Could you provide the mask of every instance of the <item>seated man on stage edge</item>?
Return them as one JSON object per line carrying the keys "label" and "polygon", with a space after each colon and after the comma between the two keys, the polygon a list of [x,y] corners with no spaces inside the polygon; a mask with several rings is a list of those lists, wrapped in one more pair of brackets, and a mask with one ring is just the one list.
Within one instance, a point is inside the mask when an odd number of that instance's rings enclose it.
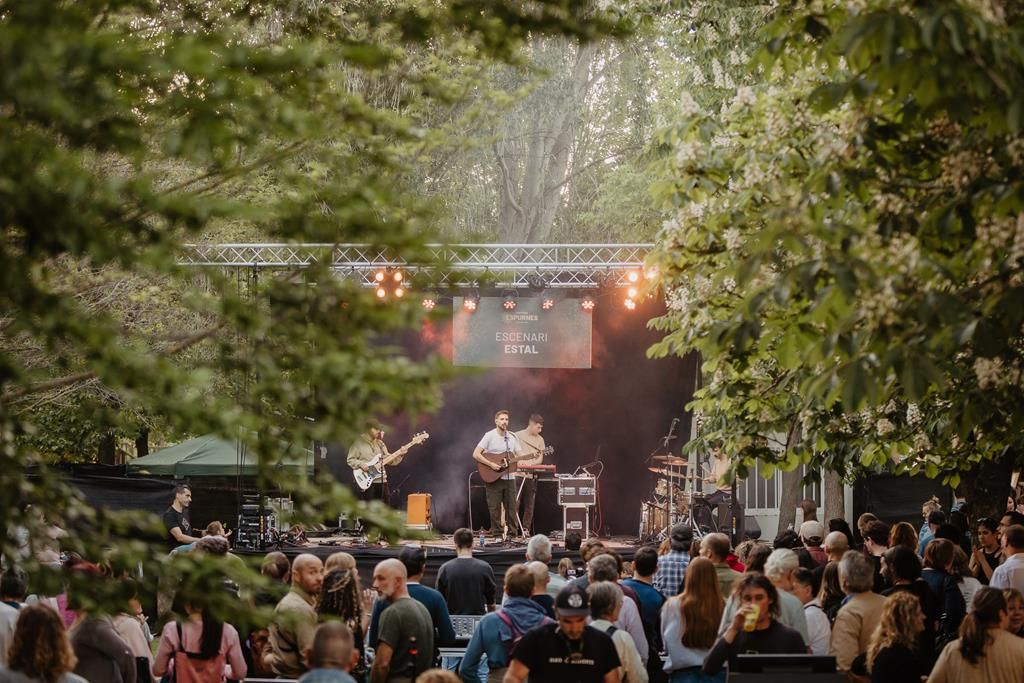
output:
{"label": "seated man on stage edge", "polygon": [[[498,480],[484,485],[490,520],[490,536],[502,537],[501,509],[504,504],[505,525],[510,536],[519,534],[516,518],[517,505],[514,475],[506,470]],[[485,433],[475,449],[472,456],[475,461],[496,471],[501,471],[501,466],[487,459],[484,454],[506,454],[510,458],[518,456],[521,451],[519,440],[514,433],[508,430],[509,414],[508,410],[500,410],[495,413],[494,420],[495,428]]]}

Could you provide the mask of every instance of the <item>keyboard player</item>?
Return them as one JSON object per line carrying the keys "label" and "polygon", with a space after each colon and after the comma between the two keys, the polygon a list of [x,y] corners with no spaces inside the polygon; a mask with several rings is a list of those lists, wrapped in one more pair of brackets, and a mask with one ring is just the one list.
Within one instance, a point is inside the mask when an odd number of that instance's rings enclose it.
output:
{"label": "keyboard player", "polygon": [[[535,456],[518,461],[520,466],[534,466],[542,464],[546,445],[544,439],[541,435],[544,420],[540,414],[531,414],[526,428],[514,433],[519,440],[521,455],[528,455],[535,452]],[[531,474],[527,474],[520,497],[520,504],[522,508],[521,520],[526,536],[531,536],[537,485],[536,478]]]}

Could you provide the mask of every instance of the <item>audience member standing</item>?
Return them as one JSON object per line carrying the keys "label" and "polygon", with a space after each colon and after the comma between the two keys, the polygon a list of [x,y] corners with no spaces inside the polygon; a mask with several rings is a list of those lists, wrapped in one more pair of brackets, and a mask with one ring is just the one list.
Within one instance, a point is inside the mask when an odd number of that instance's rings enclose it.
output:
{"label": "audience member standing", "polygon": [[705,536],[701,541],[701,556],[708,559],[714,564],[715,570],[720,586],[721,595],[731,595],[733,583],[742,575],[731,569],[725,561],[730,549],[729,537],[722,533],[712,533]]}
{"label": "audience member standing", "polygon": [[952,575],[957,583],[965,604],[966,611],[970,612],[972,603],[973,596],[983,585],[973,574],[969,566],[969,560],[967,555],[961,547],[957,546],[954,549],[954,557],[952,565]]}
{"label": "audience member standing", "polygon": [[464,615],[482,615],[494,609],[496,588],[493,570],[488,563],[473,557],[474,536],[472,530],[460,527],[453,536],[457,557],[442,564],[438,572],[435,585],[445,600],[449,614]]}
{"label": "audience member standing", "polygon": [[821,583],[818,594],[818,601],[821,605],[823,611],[829,619],[830,623],[834,625],[837,614],[845,599],[845,594],[842,589],[839,577],[838,562],[829,562],[826,566],[822,575]]}
{"label": "audience member standing", "polygon": [[[184,621],[171,621],[164,626],[153,665],[153,674],[158,677],[168,674],[175,676],[176,680],[201,681],[205,683],[222,683],[226,678],[244,680],[248,672],[242,653],[238,633],[232,625],[223,623],[215,618],[200,604],[193,605],[191,599],[184,604],[187,617]],[[187,667],[191,675],[187,676],[179,667]]]}
{"label": "audience member standing", "polygon": [[397,559],[388,559],[379,563],[374,569],[373,586],[381,599],[389,605],[380,615],[380,626],[370,678],[373,683],[392,681],[411,682],[418,674],[431,668],[434,658],[434,625],[429,612],[423,604],[411,597],[406,587],[407,572],[406,565]]}
{"label": "audience member standing", "polygon": [[863,553],[848,552],[839,563],[839,573],[841,586],[848,596],[847,602],[839,609],[833,626],[830,653],[836,657],[837,668],[842,671],[849,671],[858,655],[866,652],[871,636],[879,622],[886,599],[873,592],[873,564]]}
{"label": "audience member standing", "polygon": [[889,525],[877,520],[870,523],[864,531],[864,551],[873,566],[873,592],[880,593],[889,586],[881,570],[881,560],[882,556],[888,548],[890,529]]}
{"label": "audience member standing", "polygon": [[[737,585],[734,595],[738,597],[741,605],[708,654],[703,667],[703,673],[710,675],[718,674],[727,660],[733,665],[735,656],[742,653],[779,654],[806,654],[807,649],[804,637],[797,631],[778,622],[779,611],[779,593],[775,585],[765,575],[747,574]],[[748,614],[753,626],[753,630],[747,630]]]}
{"label": "audience member standing", "polygon": [[1003,589],[1002,591],[1007,604],[1008,617],[1009,617],[1006,629],[1011,633],[1024,638],[1024,595],[1015,589]]}
{"label": "audience member standing", "polygon": [[[765,564],[764,573],[778,591],[773,599],[779,610],[777,618],[781,624],[797,631],[803,637],[805,644],[809,644],[810,638],[802,603],[790,592],[793,587],[793,574],[799,566],[796,553],[790,549],[783,548],[772,551]],[[724,632],[732,621],[735,613],[739,607],[738,595],[733,591],[732,597],[728,600],[719,629],[720,634]]]}
{"label": "audience member standing", "polygon": [[667,655],[663,670],[669,674],[671,683],[724,683],[725,678],[724,671],[706,677],[702,672],[703,665],[715,640],[724,607],[724,600],[720,591],[720,584],[713,564],[708,558],[694,558],[687,568],[685,588],[682,594],[669,599],[663,608],[661,618],[661,635]]}
{"label": "audience member standing", "polygon": [[[630,588],[638,595],[641,607],[640,613],[648,643],[656,652],[662,651],[664,646],[661,640],[661,611],[667,599],[652,584],[657,571],[658,556],[655,548],[648,546],[636,550],[633,561],[633,577],[619,583]],[[647,671],[649,680],[656,682],[664,679],[660,658],[649,656],[647,662]]]}
{"label": "audience member standing", "polygon": [[940,527],[946,523],[946,514],[939,509],[935,509],[928,513],[926,520],[919,535],[918,553],[923,557],[928,544],[935,539],[935,533]]}
{"label": "audience member standing", "polygon": [[898,546],[889,549],[883,557],[884,570],[892,587],[883,593],[886,597],[899,593],[908,593],[917,597],[924,619],[924,626],[918,637],[916,653],[922,664],[922,672],[926,674],[935,660],[935,640],[940,624],[941,613],[939,602],[921,576],[922,572],[921,560],[914,551],[902,546]]}
{"label": "audience member standing", "polygon": [[[550,539],[545,534],[536,534],[527,541],[526,561],[537,561],[542,562],[549,567],[549,574],[548,593],[554,598],[560,590],[568,581],[562,577],[559,572],[550,572],[550,566],[552,559],[552,545]],[[572,532],[566,538],[566,551],[580,550],[582,541],[578,533]]]}
{"label": "audience member standing", "polygon": [[1005,600],[999,589],[981,588],[975,598],[974,610],[967,615],[960,630],[960,638],[948,644],[940,654],[928,679],[928,683],[1019,683],[1024,677],[1024,640],[1009,633],[1004,629],[1008,619]]}
{"label": "audience member standing", "polygon": [[[406,546],[401,550],[398,560],[406,567],[406,576],[403,581],[404,586],[410,597],[424,605],[430,615],[435,631],[434,642],[438,647],[453,643],[455,639],[455,632],[445,600],[439,592],[420,583],[426,566],[425,551],[420,547]],[[378,636],[378,626],[383,612],[390,605],[387,601],[377,600],[373,607],[369,629],[369,644],[375,648]]]}
{"label": "audience member standing", "polygon": [[911,593],[897,592],[886,599],[878,626],[874,631],[867,651],[866,668],[870,674],[872,683],[920,683],[922,675],[927,673],[928,668],[923,666],[915,647],[923,630],[925,617],[920,608],[920,603]]}
{"label": "audience member standing", "polygon": [[7,652],[14,635],[16,623],[27,592],[27,578],[24,572],[18,567],[12,566],[5,569],[0,577],[0,664],[5,664],[7,660]]}
{"label": "audience member standing", "polygon": [[[646,662],[649,655],[649,646],[638,606],[631,600],[626,600],[622,606],[616,626],[628,632],[633,639],[642,660]],[[592,558],[588,564],[588,577],[591,584],[602,581],[617,583],[619,577],[618,564],[613,556],[605,553]]]}
{"label": "audience member standing", "polygon": [[989,586],[1000,589],[1013,588],[1024,593],[1024,526],[1015,524],[1005,529],[1002,539],[1004,562],[994,570]]}
{"label": "audience member standing", "polygon": [[591,616],[591,626],[611,636],[620,662],[620,678],[631,683],[648,683],[648,674],[630,635],[614,625],[623,604],[623,593],[617,584],[610,582],[596,582],[588,588]]}
{"label": "audience member standing", "polygon": [[957,583],[951,572],[955,545],[947,539],[932,539],[925,552],[922,577],[929,586],[939,605],[941,614],[939,634],[939,643],[947,643],[955,638],[966,611],[964,600]]}
{"label": "audience member standing", "polygon": [[[346,670],[359,680],[363,680],[368,672],[365,662],[365,635],[369,620],[369,615],[364,600],[359,580],[358,571],[354,557],[347,553],[335,553],[330,556],[325,564],[325,574],[317,607],[317,611],[322,621],[340,620],[348,629],[346,638],[353,653],[353,663]],[[330,642],[336,642],[340,632],[333,632]]]}
{"label": "audience member standing", "polygon": [[545,564],[537,561],[531,561],[525,565],[531,573],[534,579],[534,584],[530,599],[542,607],[550,618],[554,620],[554,599],[548,594],[547,589],[550,579],[550,574]]}
{"label": "audience member standing", "polygon": [[525,634],[514,649],[508,670],[503,679],[504,683],[524,683],[528,677],[532,681],[579,681],[583,683],[620,683],[619,669],[621,664],[611,637],[586,623],[589,616],[589,600],[586,590],[576,585],[570,584],[561,590],[556,598],[555,607],[557,622],[536,627]]}
{"label": "audience member standing", "polygon": [[685,524],[681,523],[673,526],[670,532],[670,550],[667,554],[659,556],[658,569],[653,582],[654,587],[666,597],[671,597],[679,594],[682,589],[683,580],[690,558],[688,550],[693,539],[692,530]]}
{"label": "audience member standing", "polygon": [[21,610],[7,655],[8,659],[6,666],[0,664],[0,679],[7,683],[89,683],[86,679],[71,672],[76,664],[76,657],[69,641],[63,620],[55,611],[45,604],[28,605]]}
{"label": "audience member standing", "polygon": [[287,677],[296,677],[306,670],[302,654],[312,647],[318,616],[314,606],[323,583],[323,565],[320,559],[311,554],[301,554],[294,559],[291,570],[292,585],[290,591],[277,603],[272,621],[269,626],[269,651],[264,660],[277,675]]}
{"label": "audience member standing", "polygon": [[799,532],[799,536],[805,551],[814,563],[816,567],[822,567],[828,560],[827,554],[821,546],[825,536],[823,525],[815,519],[803,522],[800,527]]}
{"label": "audience member standing", "polygon": [[488,668],[487,683],[500,683],[507,669],[511,651],[517,639],[537,626],[553,623],[541,606],[530,598],[537,579],[526,565],[514,565],[505,572],[503,584],[506,598],[496,612],[491,612],[483,617],[474,632],[459,666],[460,677],[468,683],[480,683],[480,661],[485,654]]}
{"label": "audience member standing", "polygon": [[904,546],[916,553],[918,546],[918,536],[917,532],[911,524],[902,521],[895,524],[891,527],[888,546],[891,548],[897,546]]}
{"label": "audience member standing", "polygon": [[976,578],[984,585],[988,585],[995,570],[1002,562],[1003,558],[997,522],[990,518],[983,518],[976,524],[976,534],[978,546],[973,549],[970,562],[970,566]]}
{"label": "audience member standing", "polygon": [[811,653],[817,655],[828,655],[831,636],[831,624],[821,607],[813,591],[813,575],[811,571],[801,567],[793,573],[793,595],[803,603],[804,614],[807,622]]}
{"label": "audience member standing", "polygon": [[359,658],[359,654],[354,646],[353,632],[344,624],[337,622],[328,622],[319,626],[315,633],[312,647],[309,654],[310,670],[300,677],[299,683],[357,683],[349,673]]}
{"label": "audience member standing", "polygon": [[75,616],[68,631],[72,647],[78,660],[74,672],[92,683],[135,683],[137,676],[135,659],[128,645],[116,632],[109,616],[89,614],[80,596],[86,591],[86,583],[91,580],[97,582],[103,580],[98,566],[83,561],[76,564],[70,573],[81,582],[69,589],[68,603]]}

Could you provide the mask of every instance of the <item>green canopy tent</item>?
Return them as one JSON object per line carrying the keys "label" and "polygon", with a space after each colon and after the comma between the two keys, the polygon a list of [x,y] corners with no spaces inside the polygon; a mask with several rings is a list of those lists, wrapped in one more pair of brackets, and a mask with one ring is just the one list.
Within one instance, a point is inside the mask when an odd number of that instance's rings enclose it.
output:
{"label": "green canopy tent", "polygon": [[[225,440],[215,435],[205,435],[127,462],[128,473],[169,476],[177,478],[227,476],[257,476],[256,456],[238,442]],[[292,451],[276,465],[276,469],[296,473],[304,471],[311,475],[313,471],[313,451],[292,446]],[[244,449],[244,455],[239,472],[239,455]]]}

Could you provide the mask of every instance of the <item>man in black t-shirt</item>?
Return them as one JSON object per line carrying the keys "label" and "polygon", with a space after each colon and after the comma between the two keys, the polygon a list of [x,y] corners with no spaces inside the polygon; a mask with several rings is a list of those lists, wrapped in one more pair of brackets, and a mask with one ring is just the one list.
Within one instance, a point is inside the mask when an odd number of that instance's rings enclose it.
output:
{"label": "man in black t-shirt", "polygon": [[191,536],[192,529],[187,508],[191,505],[191,492],[188,486],[178,485],[175,489],[174,499],[170,507],[164,512],[162,517],[167,533],[166,540],[169,552],[177,547],[193,543],[199,540],[198,536]]}
{"label": "man in black t-shirt", "polygon": [[557,622],[535,628],[523,635],[512,651],[512,660],[504,678],[504,683],[522,683],[527,679],[539,681],[557,681],[561,683],[619,683],[619,658],[611,637],[585,623],[589,614],[589,602],[586,589],[570,584],[563,588],[554,600]]}
{"label": "man in black t-shirt", "polygon": [[465,615],[482,615],[494,609],[496,586],[493,570],[488,563],[473,557],[474,532],[467,528],[459,528],[454,535],[457,557],[444,563],[439,569],[435,586],[445,599],[450,614]]}

